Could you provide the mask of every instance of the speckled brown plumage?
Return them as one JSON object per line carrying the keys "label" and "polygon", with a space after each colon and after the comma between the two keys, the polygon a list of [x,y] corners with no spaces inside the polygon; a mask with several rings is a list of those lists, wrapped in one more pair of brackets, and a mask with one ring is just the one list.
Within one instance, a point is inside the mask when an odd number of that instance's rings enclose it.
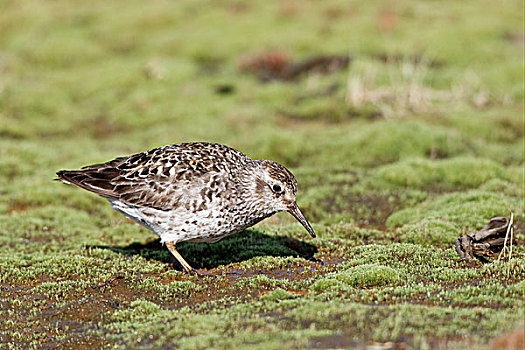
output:
{"label": "speckled brown plumage", "polygon": [[280,211],[288,211],[302,223],[311,235],[315,237],[314,232],[295,202],[297,183],[291,172],[280,164],[267,160],[252,160],[242,153],[224,145],[200,142],[164,146],[149,151],[115,159],[106,163],[87,166],[79,170],[56,172],[62,182],[75,185],[106,198],[114,209],[158,234],[186,270],[192,270],[175,249],[175,244],[182,241],[195,241],[214,242],[229,234],[242,230]]}

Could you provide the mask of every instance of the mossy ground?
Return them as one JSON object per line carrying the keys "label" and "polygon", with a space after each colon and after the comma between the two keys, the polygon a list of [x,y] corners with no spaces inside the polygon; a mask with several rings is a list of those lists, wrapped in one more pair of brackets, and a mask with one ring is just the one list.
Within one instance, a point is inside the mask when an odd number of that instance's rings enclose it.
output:
{"label": "mossy ground", "polygon": [[[524,327],[525,259],[524,241],[523,6],[518,1],[400,2],[293,1],[144,2],[138,1],[44,2],[0,1],[0,291],[0,347],[5,348],[218,348],[261,349],[349,347],[383,344],[408,348],[485,348],[496,337]],[[51,181],[56,170],[75,168],[166,144],[200,140],[225,143],[255,158],[273,159],[291,168],[299,182],[298,202],[318,233],[314,240],[288,214],[279,214],[246,231],[212,244],[180,244],[180,250],[189,263],[204,270],[202,276],[189,276],[174,268],[168,251],[160,245],[157,237],[112,211],[104,200],[78,189]],[[511,261],[470,266],[459,259],[452,246],[456,237],[481,228],[492,216],[507,216],[514,212],[518,242]],[[307,72],[293,81],[260,81],[257,76],[241,69],[243,62],[269,53],[297,62],[318,55],[349,55],[349,68],[328,73]]]}

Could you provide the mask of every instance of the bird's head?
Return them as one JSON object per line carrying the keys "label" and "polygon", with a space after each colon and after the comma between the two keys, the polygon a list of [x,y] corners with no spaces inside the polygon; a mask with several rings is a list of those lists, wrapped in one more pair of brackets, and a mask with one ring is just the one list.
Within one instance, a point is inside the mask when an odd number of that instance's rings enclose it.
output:
{"label": "bird's head", "polygon": [[265,206],[274,212],[287,211],[291,214],[302,224],[312,237],[316,237],[313,229],[297,205],[296,201],[297,185],[297,181],[291,172],[280,164],[267,160],[257,161],[259,165],[255,181],[255,192],[259,198],[263,198]]}

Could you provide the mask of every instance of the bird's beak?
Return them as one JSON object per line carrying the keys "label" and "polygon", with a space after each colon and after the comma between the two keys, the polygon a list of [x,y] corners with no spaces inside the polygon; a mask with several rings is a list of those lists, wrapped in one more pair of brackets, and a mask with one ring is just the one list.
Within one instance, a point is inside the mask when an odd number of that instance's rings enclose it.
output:
{"label": "bird's beak", "polygon": [[315,233],[313,229],[299,208],[295,202],[288,206],[288,211],[303,225],[310,235],[314,238],[316,237]]}

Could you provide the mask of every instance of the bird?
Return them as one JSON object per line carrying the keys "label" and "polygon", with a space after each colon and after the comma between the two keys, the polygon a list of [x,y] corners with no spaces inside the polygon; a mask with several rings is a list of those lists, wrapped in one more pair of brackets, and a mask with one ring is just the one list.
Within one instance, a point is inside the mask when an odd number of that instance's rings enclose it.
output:
{"label": "bird", "polygon": [[86,166],[78,170],[61,170],[56,173],[60,182],[77,186],[105,198],[114,210],[157,234],[161,240],[187,273],[196,273],[176,249],[177,244],[185,241],[213,243],[229,235],[243,230],[279,212],[287,211],[298,220],[312,237],[316,237],[314,230],[296,203],[297,182],[293,174],[286,168],[278,163],[268,160],[253,160],[246,155],[226,145],[206,142],[190,142],[163,146],[140,153],[116,158],[108,162]]}

